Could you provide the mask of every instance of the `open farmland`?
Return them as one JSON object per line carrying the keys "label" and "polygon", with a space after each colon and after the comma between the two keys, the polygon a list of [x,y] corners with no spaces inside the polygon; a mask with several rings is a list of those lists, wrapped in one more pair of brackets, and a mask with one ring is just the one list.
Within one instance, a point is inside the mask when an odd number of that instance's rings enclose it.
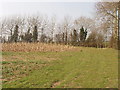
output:
{"label": "open farmland", "polygon": [[2,68],[3,78],[2,77],[3,83],[3,88],[54,88],[102,88],[117,88],[118,84],[118,61],[117,50],[104,48],[102,49],[97,48],[77,47],[61,45],[50,44],[34,43],[15,43],[13,44],[3,44],[2,47],[2,64],[3,64]]}

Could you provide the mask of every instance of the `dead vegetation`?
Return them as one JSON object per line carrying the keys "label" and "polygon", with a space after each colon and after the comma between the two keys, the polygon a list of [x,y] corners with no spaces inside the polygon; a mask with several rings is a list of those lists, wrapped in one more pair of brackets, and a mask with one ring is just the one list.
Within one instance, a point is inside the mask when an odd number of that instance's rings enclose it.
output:
{"label": "dead vegetation", "polygon": [[36,52],[34,51],[45,52],[54,51],[58,52],[59,50],[59,52],[64,51],[69,51],[74,49],[75,51],[76,48],[72,46],[67,45],[53,44],[38,43],[5,43],[3,44],[2,45],[2,51],[7,51],[22,52]]}

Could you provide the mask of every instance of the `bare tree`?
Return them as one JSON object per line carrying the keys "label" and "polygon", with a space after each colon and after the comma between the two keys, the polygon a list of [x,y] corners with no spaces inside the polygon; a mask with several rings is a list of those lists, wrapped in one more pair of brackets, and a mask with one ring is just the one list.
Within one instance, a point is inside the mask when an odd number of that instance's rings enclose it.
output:
{"label": "bare tree", "polygon": [[20,19],[17,17],[18,18],[12,17],[8,19],[7,18],[3,19],[1,24],[2,36],[5,36],[7,39],[7,36],[9,41],[10,41],[14,31],[15,25],[21,25],[20,21],[21,23],[21,19]]}
{"label": "bare tree", "polygon": [[71,27],[71,23],[72,21],[70,16],[66,16],[65,15],[64,20],[62,24],[63,34],[64,35],[63,38],[65,44],[68,44],[68,39],[70,32]]}
{"label": "bare tree", "polygon": [[113,44],[112,46],[115,47],[117,47],[117,43],[118,35],[117,37],[118,33],[118,21],[117,23],[118,20],[117,15],[118,3],[116,2],[99,2],[97,3],[96,4],[96,11],[99,17],[100,17],[99,21],[100,19],[102,23],[103,22],[106,20],[109,24],[109,21],[111,24],[108,25],[110,25],[111,30],[112,28],[112,33],[111,38],[114,38],[112,39],[111,39]]}
{"label": "bare tree", "polygon": [[[39,30],[38,35],[40,33],[40,42],[46,42],[44,41],[48,42],[47,38],[46,31],[48,31],[49,28],[48,26],[49,20],[48,21],[48,16],[46,16],[42,19],[41,28],[40,26],[40,31]],[[48,34],[50,32],[47,33]],[[45,41],[45,39],[46,39],[46,40]]]}
{"label": "bare tree", "polygon": [[52,43],[53,41],[54,43],[54,36],[57,23],[56,22],[56,16],[54,15],[51,19],[50,26],[49,27],[51,28],[49,28],[51,32]]}

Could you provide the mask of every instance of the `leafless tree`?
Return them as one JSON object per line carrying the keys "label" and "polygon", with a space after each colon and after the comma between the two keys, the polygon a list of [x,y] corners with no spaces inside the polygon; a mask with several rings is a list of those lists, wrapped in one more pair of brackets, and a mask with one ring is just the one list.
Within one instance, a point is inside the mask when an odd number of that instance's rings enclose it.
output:
{"label": "leafless tree", "polygon": [[99,15],[99,19],[101,22],[105,22],[109,23],[109,27],[107,28],[111,28],[112,33],[111,37],[112,36],[111,38],[114,38],[110,40],[114,41],[111,43],[113,43],[113,47],[116,47],[117,43],[118,35],[117,37],[118,33],[118,20],[117,15],[118,3],[116,2],[99,2],[97,3],[96,4],[96,10],[98,17]]}

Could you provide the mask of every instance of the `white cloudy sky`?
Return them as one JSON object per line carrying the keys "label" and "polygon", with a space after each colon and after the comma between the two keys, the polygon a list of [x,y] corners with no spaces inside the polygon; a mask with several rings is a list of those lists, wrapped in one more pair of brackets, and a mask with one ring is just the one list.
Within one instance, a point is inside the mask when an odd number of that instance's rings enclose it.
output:
{"label": "white cloudy sky", "polygon": [[0,16],[5,17],[16,15],[26,15],[37,14],[37,13],[45,15],[44,14],[48,15],[46,16],[51,16],[56,15],[57,18],[63,18],[65,16],[70,16],[74,18],[82,16],[91,17],[94,15],[95,7],[94,9],[95,2],[3,2],[1,7],[1,11]]}
{"label": "white cloudy sky", "polygon": [[95,10],[94,11],[94,6],[95,2],[102,1],[113,2],[114,1],[120,1],[118,0],[0,0],[0,17],[7,16],[18,15],[33,14],[38,13],[47,14],[49,16],[54,14],[59,17],[64,17],[62,16],[69,15],[74,17],[83,16],[92,17]]}

